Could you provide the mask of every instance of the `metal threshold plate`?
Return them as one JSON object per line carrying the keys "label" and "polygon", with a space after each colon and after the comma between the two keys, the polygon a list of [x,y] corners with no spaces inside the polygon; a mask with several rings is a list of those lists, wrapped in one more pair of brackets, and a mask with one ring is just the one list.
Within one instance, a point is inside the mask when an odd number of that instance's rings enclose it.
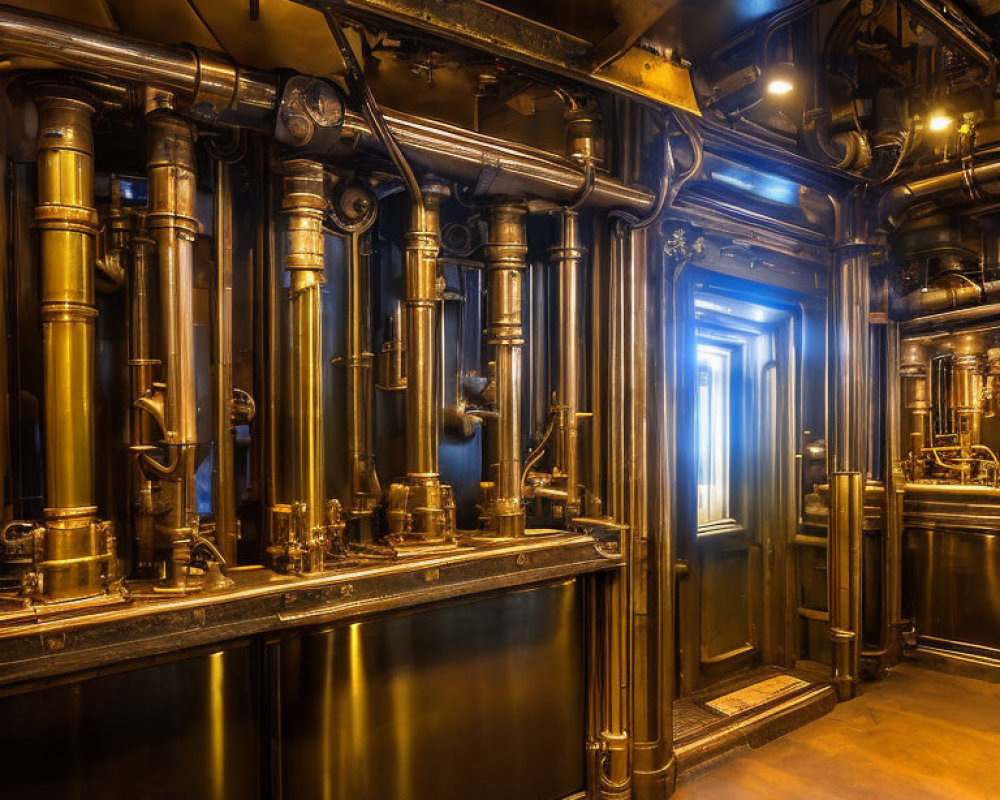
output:
{"label": "metal threshold plate", "polygon": [[789,675],[780,675],[762,681],[706,702],[707,707],[726,716],[736,716],[770,703],[784,696],[798,692],[811,686],[807,682]]}

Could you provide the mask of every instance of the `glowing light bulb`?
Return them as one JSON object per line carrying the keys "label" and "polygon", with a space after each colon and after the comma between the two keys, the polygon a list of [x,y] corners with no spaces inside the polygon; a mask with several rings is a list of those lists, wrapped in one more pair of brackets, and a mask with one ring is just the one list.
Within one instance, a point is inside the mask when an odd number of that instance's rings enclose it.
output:
{"label": "glowing light bulb", "polygon": [[794,90],[794,86],[792,82],[784,78],[774,78],[767,84],[767,92],[772,95],[777,96],[787,96]]}
{"label": "glowing light bulb", "polygon": [[933,132],[942,132],[948,130],[954,123],[953,118],[944,112],[933,113],[928,122],[928,129]]}

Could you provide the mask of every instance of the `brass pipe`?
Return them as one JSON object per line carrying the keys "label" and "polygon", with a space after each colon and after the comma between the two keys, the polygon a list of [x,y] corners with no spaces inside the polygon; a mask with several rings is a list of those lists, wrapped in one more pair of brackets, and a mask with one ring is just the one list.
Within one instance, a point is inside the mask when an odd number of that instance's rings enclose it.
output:
{"label": "brass pipe", "polygon": [[972,447],[981,443],[983,410],[984,378],[987,345],[984,337],[974,334],[966,334],[955,337],[952,341],[951,402],[953,418],[953,430],[957,434],[965,457],[969,455]]}
{"label": "brass pipe", "polygon": [[321,291],[325,280],[323,216],[326,205],[324,168],[319,162],[305,159],[292,159],[284,162],[282,210],[286,217],[284,266],[289,275],[289,357],[291,435],[289,445],[291,468],[290,494],[292,518],[285,547],[288,568],[294,571],[314,572],[321,569],[329,544],[326,527],[324,452],[322,329]]}
{"label": "brass pipe", "polygon": [[101,592],[103,563],[107,558],[106,544],[97,516],[94,481],[94,376],[96,309],[94,292],[97,215],[94,207],[92,117],[94,108],[81,96],[72,91],[55,88],[42,91],[38,97],[38,193],[34,219],[39,232],[45,401],[46,529],[41,578],[43,596],[50,600],[64,600],[96,595]]}
{"label": "brass pipe", "polygon": [[493,349],[495,377],[495,407],[498,417],[493,426],[496,462],[491,466],[493,480],[492,496],[485,505],[484,516],[488,533],[499,537],[517,537],[525,535],[525,513],[522,502],[521,459],[521,395],[522,383],[521,350],[524,343],[522,321],[522,273],[526,266],[527,245],[526,234],[526,209],[523,204],[512,202],[499,202],[487,207],[488,242],[484,246],[484,259],[488,273],[488,343]]}
{"label": "brass pipe", "polygon": [[559,367],[555,400],[558,417],[554,465],[565,486],[564,515],[567,520],[580,514],[579,425],[580,315],[579,306],[579,273],[584,254],[580,241],[578,212],[564,208],[558,216],[558,245],[550,250],[551,259],[557,270],[558,283],[559,349]]}
{"label": "brass pipe", "polygon": [[193,247],[200,228],[195,211],[196,182],[193,126],[187,121],[169,113],[154,113],[149,116],[148,195],[150,204],[146,222],[156,244],[163,337],[164,382],[137,402],[159,420],[163,434],[162,444],[167,460],[163,464],[146,455],[142,457],[147,471],[156,483],[157,505],[164,509],[158,516],[157,531],[167,541],[170,551],[165,578],[167,587],[180,589],[187,586],[192,544],[199,532],[195,482],[197,438],[197,406],[194,331]]}
{"label": "brass pipe", "polygon": [[[260,128],[281,102],[278,75],[231,63],[226,57],[197,48],[165,46],[7,6],[0,6],[0,49],[9,56],[23,56],[72,69],[78,69],[174,92],[202,116],[214,117],[224,122]],[[384,111],[385,125],[408,161],[426,172],[474,182],[489,170],[491,194],[509,196],[531,195],[565,203],[578,196],[589,182],[587,174],[573,159],[441,122],[392,111]],[[603,173],[597,175],[587,202],[588,207],[622,210],[635,215],[647,215],[657,201],[654,193],[641,186],[624,184]],[[382,150],[385,146],[362,115],[347,110],[342,129],[346,141],[360,140],[361,148]]]}
{"label": "brass pipe", "polygon": [[830,632],[833,643],[834,674],[833,683],[840,701],[854,697],[859,670],[862,610],[860,564],[864,507],[864,479],[860,472],[833,473],[830,482],[830,546],[828,550],[828,564]]}
{"label": "brass pipe", "polygon": [[436,377],[440,356],[436,333],[442,287],[437,261],[440,245],[440,203],[448,188],[440,184],[429,184],[423,187],[421,201],[411,203],[411,218],[405,246],[405,279],[406,449],[407,478],[390,486],[387,517],[388,533],[398,545],[412,540],[417,543],[442,541],[453,537],[455,530],[455,511],[451,487],[439,482],[439,383]]}
{"label": "brass pipe", "polygon": [[140,572],[152,571],[155,560],[155,534],[152,510],[152,484],[142,468],[139,454],[155,449],[156,434],[152,418],[133,402],[152,391],[160,361],[154,355],[152,343],[152,267],[154,242],[146,230],[145,212],[135,212],[133,216],[133,226],[130,244],[131,256],[129,326],[129,354],[130,394],[133,404],[130,420],[130,448],[136,455],[133,473],[133,530],[137,547],[137,566]]}
{"label": "brass pipe", "polygon": [[213,383],[215,404],[214,431],[216,446],[213,475],[216,545],[228,564],[235,564],[239,529],[236,514],[233,426],[234,422],[233,389],[233,221],[231,167],[221,159],[214,162],[213,218],[215,258],[213,347],[214,361]]}
{"label": "brass pipe", "polygon": [[245,121],[259,124],[278,102],[278,80],[275,74],[234,65],[227,57],[194,47],[170,47],[138,40],[105,30],[92,28],[55,17],[0,5],[0,49],[7,55],[27,56],[34,61],[40,60],[83,71],[154,86],[177,93],[200,112],[220,115],[229,120]]}
{"label": "brass pipe", "polygon": [[348,511],[351,518],[357,521],[359,540],[368,543],[374,540],[374,515],[381,498],[381,491],[374,461],[372,421],[373,409],[373,355],[371,351],[369,274],[372,245],[370,233],[356,231],[350,233],[347,240],[348,258],[348,293],[346,365],[347,415],[347,434],[349,457],[349,487],[350,503]]}
{"label": "brass pipe", "polygon": [[924,449],[930,445],[929,426],[930,403],[928,395],[928,374],[926,349],[920,344],[913,342],[906,342],[901,349],[899,376],[902,387],[902,403],[907,415],[903,421],[901,437],[902,446],[910,462],[911,478],[917,479],[922,477],[921,464],[921,455]]}
{"label": "brass pipe", "polygon": [[628,233],[629,285],[628,321],[630,437],[629,464],[631,479],[630,524],[632,537],[629,561],[632,629],[632,790],[635,800],[662,798],[671,795],[677,774],[673,746],[674,623],[674,545],[671,521],[670,443],[674,440],[670,430],[666,385],[668,365],[665,332],[670,322],[665,299],[666,278],[663,260],[651,260],[651,253],[662,252],[662,241],[654,240],[661,246],[651,248],[649,229],[633,229]]}
{"label": "brass pipe", "polygon": [[868,399],[869,373],[870,247],[865,238],[859,198],[851,196],[842,220],[847,226],[838,233],[839,242],[830,282],[830,433],[831,448],[828,454],[828,474],[830,478],[830,500],[828,566],[828,589],[830,597],[830,633],[834,646],[834,683],[840,700],[854,697],[857,685],[861,640],[861,550],[864,490],[869,461],[870,409]]}
{"label": "brass pipe", "polygon": [[[632,636],[630,573],[616,572],[604,582],[605,635],[604,656],[606,665],[603,716],[600,738],[606,755],[605,767],[600,776],[600,799],[613,800],[631,797],[630,690],[630,659]],[[627,489],[627,418],[625,385],[628,378],[625,353],[627,347],[626,296],[626,232],[623,224],[615,223],[608,241],[610,252],[608,262],[609,278],[607,363],[606,450],[607,512],[614,522],[628,526],[623,532],[622,551],[632,557],[635,531],[628,523],[629,514]]]}

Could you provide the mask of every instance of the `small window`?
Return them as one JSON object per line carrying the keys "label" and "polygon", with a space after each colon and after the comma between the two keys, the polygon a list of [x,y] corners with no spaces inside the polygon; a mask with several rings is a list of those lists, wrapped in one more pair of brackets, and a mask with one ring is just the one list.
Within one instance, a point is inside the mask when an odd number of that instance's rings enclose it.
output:
{"label": "small window", "polygon": [[698,519],[699,526],[730,518],[729,488],[730,484],[730,394],[731,360],[730,352],[726,349],[706,344],[697,344],[697,401],[696,405],[697,427]]}

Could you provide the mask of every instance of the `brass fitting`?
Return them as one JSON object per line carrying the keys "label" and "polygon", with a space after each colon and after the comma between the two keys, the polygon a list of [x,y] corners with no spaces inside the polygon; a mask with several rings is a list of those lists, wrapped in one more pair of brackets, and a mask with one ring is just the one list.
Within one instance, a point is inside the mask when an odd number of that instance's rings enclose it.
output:
{"label": "brass fitting", "polygon": [[107,588],[110,558],[114,550],[112,529],[98,520],[94,484],[94,375],[96,307],[94,293],[97,214],[94,208],[92,117],[94,109],[86,97],[71,89],[40,86],[36,93],[39,117],[38,150],[38,194],[35,219],[39,234],[44,361],[46,500],[43,553],[36,553],[38,578],[36,588],[45,600],[68,600],[98,595]]}
{"label": "brass fitting", "polygon": [[[388,496],[387,531],[391,542],[396,545],[433,543],[451,540],[455,533],[455,511],[451,487],[441,484],[439,472],[439,419],[441,400],[438,395],[439,384],[435,372],[439,305],[443,289],[437,262],[440,245],[440,201],[449,194],[447,187],[439,183],[423,186],[422,202],[411,207],[410,228],[406,235],[405,256],[405,324],[406,402],[406,479],[390,485]],[[383,380],[398,380],[398,376],[388,375]]]}
{"label": "brass fitting", "polygon": [[521,464],[521,349],[523,344],[521,284],[527,253],[526,222],[527,211],[523,203],[501,202],[489,207],[487,212],[488,238],[484,253],[488,274],[488,344],[493,347],[495,367],[495,410],[498,416],[494,424],[488,426],[493,445],[490,465],[494,487],[492,496],[484,495],[480,506],[487,534],[504,538],[524,536],[525,512],[523,506]]}

